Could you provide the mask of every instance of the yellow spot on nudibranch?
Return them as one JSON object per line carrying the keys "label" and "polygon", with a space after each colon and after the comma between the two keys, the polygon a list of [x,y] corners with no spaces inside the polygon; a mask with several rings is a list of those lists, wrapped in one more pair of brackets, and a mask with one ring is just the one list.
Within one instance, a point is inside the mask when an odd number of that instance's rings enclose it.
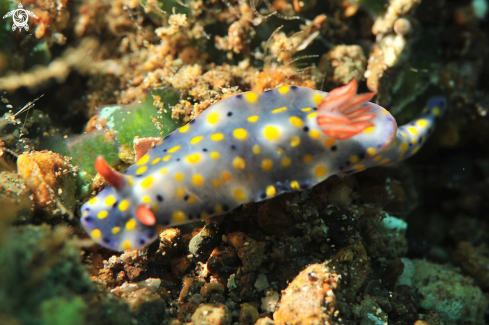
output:
{"label": "yellow spot on nudibranch", "polygon": [[148,154],[146,154],[138,160],[136,164],[139,165],[143,165],[147,163],[149,159],[150,158]]}
{"label": "yellow spot on nudibranch", "polygon": [[197,136],[193,137],[190,141],[191,144],[196,144],[202,140],[203,138],[203,136]]}
{"label": "yellow spot on nudibranch", "polygon": [[127,200],[123,200],[123,202],[122,200],[118,206],[119,210],[123,212],[127,210],[129,206],[129,202]]}
{"label": "yellow spot on nudibranch", "polygon": [[97,215],[97,216],[99,219],[103,219],[107,217],[108,215],[108,211],[104,210],[100,211]]}
{"label": "yellow spot on nudibranch", "polygon": [[321,94],[317,93],[316,93],[313,98],[314,103],[317,105],[321,102],[323,98]]}
{"label": "yellow spot on nudibranch", "polygon": [[274,114],[287,111],[287,107],[284,106],[284,107],[279,108],[272,110],[273,115]]}
{"label": "yellow spot on nudibranch", "polygon": [[180,148],[180,146],[178,145],[176,146],[175,146],[168,150],[169,153],[173,153],[179,150]]}
{"label": "yellow spot on nudibranch", "polygon": [[114,235],[119,233],[121,229],[122,228],[115,226],[117,227],[113,227],[111,231]]}
{"label": "yellow spot on nudibranch", "polygon": [[381,160],[383,158],[381,157],[383,156],[379,155],[375,157],[374,156],[373,161],[377,162]]}
{"label": "yellow spot on nudibranch", "polygon": [[158,157],[154,159],[151,163],[151,165],[157,164],[161,159],[162,158]]}
{"label": "yellow spot on nudibranch", "polygon": [[271,170],[273,166],[273,164],[272,160],[268,159],[264,159],[262,162],[262,166],[261,164],[262,170],[267,171]]}
{"label": "yellow spot on nudibranch", "polygon": [[317,177],[322,177],[326,175],[327,171],[327,169],[323,166],[317,166],[315,170],[315,173]]}
{"label": "yellow spot on nudibranch", "polygon": [[253,116],[251,116],[247,118],[247,121],[253,123],[257,122],[259,118],[259,116],[255,115]]}
{"label": "yellow spot on nudibranch", "polygon": [[313,160],[313,156],[308,154],[309,155],[305,155],[303,159],[303,162],[307,164],[308,163],[309,163]]}
{"label": "yellow spot on nudibranch", "polygon": [[179,187],[176,189],[175,196],[178,199],[182,199],[184,198],[186,194],[186,190],[183,187]]}
{"label": "yellow spot on nudibranch", "polygon": [[264,135],[266,139],[271,140],[275,140],[279,137],[280,133],[278,129],[276,127],[272,126],[266,126],[264,130]]}
{"label": "yellow spot on nudibranch", "polygon": [[190,155],[186,157],[185,158],[187,162],[191,164],[195,164],[199,162],[200,160],[200,155],[196,153],[191,155]]}
{"label": "yellow spot on nudibranch", "polygon": [[268,197],[272,197],[273,196],[276,194],[276,189],[275,187],[271,185],[266,188],[266,193]]}
{"label": "yellow spot on nudibranch", "polygon": [[405,152],[408,148],[408,144],[405,142],[403,142],[400,148],[401,152]]}
{"label": "yellow spot on nudibranch", "polygon": [[214,208],[215,212],[219,214],[223,213],[223,209],[221,204],[216,204]]}
{"label": "yellow spot on nudibranch", "polygon": [[220,154],[218,152],[214,151],[210,153],[210,157],[215,160],[219,159],[220,158]]}
{"label": "yellow spot on nudibranch", "polygon": [[100,239],[102,235],[101,231],[98,229],[93,229],[90,234],[91,234],[91,237],[96,240]]}
{"label": "yellow spot on nudibranch", "polygon": [[207,212],[203,211],[205,212],[202,212],[200,218],[201,220],[205,220],[209,218],[210,216]]}
{"label": "yellow spot on nudibranch", "polygon": [[312,108],[310,107],[306,107],[308,108],[302,108],[301,111],[306,112],[308,112],[312,110]]}
{"label": "yellow spot on nudibranch", "polygon": [[325,147],[329,148],[335,145],[336,141],[334,138],[329,138],[325,140],[324,141],[323,143]]}
{"label": "yellow spot on nudibranch", "polygon": [[390,159],[388,158],[386,158],[382,160],[381,163],[382,164],[386,164],[390,162]]}
{"label": "yellow spot on nudibranch", "polygon": [[122,245],[123,250],[127,250],[131,249],[132,245],[130,241],[127,240],[123,242]]}
{"label": "yellow spot on nudibranch", "polygon": [[236,200],[240,201],[244,200],[246,196],[245,195],[244,191],[241,189],[236,189],[233,193],[234,196]]}
{"label": "yellow spot on nudibranch", "polygon": [[255,103],[259,96],[257,93],[249,92],[244,95],[244,96],[249,103]]}
{"label": "yellow spot on nudibranch", "polygon": [[132,230],[136,228],[137,224],[135,220],[134,219],[131,219],[126,223],[125,228],[128,230]]}
{"label": "yellow spot on nudibranch", "polygon": [[108,206],[112,206],[115,202],[116,200],[114,196],[110,195],[106,198],[105,203]]}
{"label": "yellow spot on nudibranch", "polygon": [[145,203],[151,203],[151,201],[150,197],[146,195],[147,196],[143,196],[142,199],[142,201]]}
{"label": "yellow spot on nudibranch", "polygon": [[311,112],[313,113],[309,113],[308,116],[309,119],[312,119],[316,117],[318,113],[316,112]]}
{"label": "yellow spot on nudibranch", "polygon": [[283,155],[284,154],[284,150],[282,148],[278,148],[277,150],[277,154],[279,155]]}
{"label": "yellow spot on nudibranch", "polygon": [[416,147],[413,149],[411,154],[413,154],[413,155],[419,151],[421,147],[419,146],[417,147]]}
{"label": "yellow spot on nudibranch", "polygon": [[144,174],[142,173],[146,172],[147,168],[146,166],[142,166],[140,167],[136,170],[136,174],[139,175]]}
{"label": "yellow spot on nudibranch", "polygon": [[418,134],[418,129],[415,127],[411,126],[407,128],[410,133],[414,135]]}
{"label": "yellow spot on nudibranch", "polygon": [[432,108],[432,111],[433,115],[438,116],[441,114],[441,110],[437,107],[433,107],[435,108]]}
{"label": "yellow spot on nudibranch", "polygon": [[196,174],[192,176],[192,182],[194,186],[199,187],[203,186],[204,184],[204,180],[203,176],[199,174]]}
{"label": "yellow spot on nudibranch", "polygon": [[316,140],[320,138],[321,137],[321,133],[319,131],[315,130],[311,130],[309,133],[309,134],[311,138]]}
{"label": "yellow spot on nudibranch", "polygon": [[172,217],[173,222],[178,223],[180,223],[184,221],[186,216],[184,212],[179,210],[177,210],[173,212]]}
{"label": "yellow spot on nudibranch", "polygon": [[212,186],[215,188],[219,188],[221,185],[221,181],[218,179],[213,179],[212,182]]}
{"label": "yellow spot on nudibranch", "polygon": [[416,121],[416,125],[420,127],[427,127],[428,125],[428,121],[424,119],[418,119],[420,120]]}
{"label": "yellow spot on nudibranch", "polygon": [[185,133],[189,130],[189,126],[191,125],[187,124],[179,128],[179,132],[181,133]]}
{"label": "yellow spot on nudibranch", "polygon": [[355,164],[359,162],[359,157],[355,155],[351,155],[353,156],[350,156],[349,161],[353,164]]}
{"label": "yellow spot on nudibranch", "polygon": [[183,181],[184,177],[183,173],[179,172],[174,176],[174,177],[176,181],[180,182]]}
{"label": "yellow spot on nudibranch", "polygon": [[246,163],[244,159],[243,158],[238,156],[239,157],[234,158],[233,162],[232,163],[234,168],[241,170],[245,168],[246,167]]}
{"label": "yellow spot on nudibranch", "polygon": [[216,141],[220,141],[224,139],[224,135],[220,133],[215,133],[210,136],[211,140]]}
{"label": "yellow spot on nudibranch", "polygon": [[355,165],[353,169],[359,171],[363,170],[367,167],[364,165],[357,165],[356,167]]}
{"label": "yellow spot on nudibranch", "polygon": [[291,159],[287,157],[284,157],[282,160],[282,167],[284,167],[285,168],[290,166],[291,164]]}
{"label": "yellow spot on nudibranch", "polygon": [[187,201],[188,204],[195,204],[196,202],[196,197],[192,195],[190,195]]}
{"label": "yellow spot on nudibranch", "polygon": [[165,162],[170,160],[171,159],[171,155],[168,155],[162,158],[164,159],[161,160],[165,161]]}
{"label": "yellow spot on nudibranch", "polygon": [[368,155],[372,156],[376,154],[376,149],[371,147],[368,147],[366,151]]}
{"label": "yellow spot on nudibranch", "polygon": [[290,185],[292,189],[297,190],[301,189],[300,188],[300,186],[298,182],[296,181],[291,181]]}
{"label": "yellow spot on nudibranch", "polygon": [[252,152],[256,155],[260,154],[261,150],[260,146],[257,144],[255,144],[252,148]]}
{"label": "yellow spot on nudibranch", "polygon": [[302,128],[303,126],[303,121],[299,118],[295,116],[293,116],[289,118],[290,123],[296,127],[298,128]]}
{"label": "yellow spot on nudibranch", "polygon": [[154,178],[153,176],[149,176],[147,177],[140,183],[141,187],[145,188],[149,188],[152,185]]}
{"label": "yellow spot on nudibranch", "polygon": [[231,180],[232,176],[228,171],[223,171],[221,174],[221,176],[222,180],[226,182]]}
{"label": "yellow spot on nudibranch", "polygon": [[134,180],[133,179],[129,179],[127,184],[130,186],[133,186],[134,184]]}
{"label": "yellow spot on nudibranch", "polygon": [[279,93],[283,94],[287,94],[285,93],[289,92],[290,88],[287,86],[282,86],[277,89]]}
{"label": "yellow spot on nudibranch", "polygon": [[211,124],[215,124],[217,123],[219,119],[219,115],[215,112],[211,112],[208,116],[207,118],[207,122]]}
{"label": "yellow spot on nudibranch", "polygon": [[298,136],[293,136],[291,139],[290,144],[292,147],[296,147],[300,145],[301,140],[300,139]]}
{"label": "yellow spot on nudibranch", "polygon": [[94,197],[87,202],[89,205],[94,205],[96,203],[97,199],[97,197]]}
{"label": "yellow spot on nudibranch", "polygon": [[233,135],[236,139],[241,140],[245,140],[247,137],[247,132],[246,130],[242,128],[238,128],[233,131]]}
{"label": "yellow spot on nudibranch", "polygon": [[164,175],[167,174],[168,170],[167,168],[163,168],[159,170],[160,174]]}
{"label": "yellow spot on nudibranch", "polygon": [[366,133],[370,133],[374,130],[374,126],[369,126],[371,127],[368,127],[362,132]]}

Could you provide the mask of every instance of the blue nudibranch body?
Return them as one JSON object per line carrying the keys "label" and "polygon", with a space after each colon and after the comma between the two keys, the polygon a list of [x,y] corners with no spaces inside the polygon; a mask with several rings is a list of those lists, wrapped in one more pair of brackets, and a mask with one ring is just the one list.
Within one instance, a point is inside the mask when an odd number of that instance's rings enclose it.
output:
{"label": "blue nudibranch body", "polygon": [[367,168],[405,159],[418,151],[432,130],[437,119],[445,110],[445,101],[442,97],[430,100],[422,113],[411,123],[398,128],[394,119],[387,110],[368,101],[374,94],[356,95],[356,81],[327,93],[307,88],[284,86],[260,94],[248,92],[225,99],[211,106],[191,122],[172,133],[140,159],[123,174],[110,169],[102,158],[97,158],[96,169],[111,185],[82,206],[82,224],[94,240],[104,246],[116,250],[141,248],[157,239],[157,225],[168,227],[225,213],[244,203],[261,201],[286,192],[307,189],[335,174],[347,174],[363,170]]}

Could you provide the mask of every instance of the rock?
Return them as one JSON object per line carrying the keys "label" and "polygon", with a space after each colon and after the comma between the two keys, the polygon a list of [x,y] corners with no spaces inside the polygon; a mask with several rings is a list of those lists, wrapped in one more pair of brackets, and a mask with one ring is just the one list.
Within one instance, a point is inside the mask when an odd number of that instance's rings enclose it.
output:
{"label": "rock", "polygon": [[453,323],[463,323],[464,321],[483,322],[485,314],[489,306],[489,302],[487,298],[479,287],[474,286],[472,279],[463,276],[452,267],[448,265],[441,265],[429,262],[425,260],[412,260],[416,269],[412,282],[413,286],[418,289],[423,298],[420,303],[422,308],[437,312],[442,321]]}
{"label": "rock", "polygon": [[10,221],[19,221],[23,222],[30,221],[33,215],[34,205],[31,197],[31,193],[21,177],[15,173],[11,172],[0,172],[0,205],[2,208],[2,219]]}
{"label": "rock", "polygon": [[197,308],[193,314],[191,318],[194,325],[206,325],[210,324],[217,325],[227,325],[231,324],[232,317],[230,313],[225,305],[220,305],[206,304]]}
{"label": "rock", "polygon": [[56,153],[49,151],[33,151],[33,152],[21,154],[18,158],[17,162],[18,172],[24,179],[27,186],[34,195],[34,202],[36,207],[45,210],[49,215],[53,215],[68,213],[74,209],[76,203],[75,198],[76,185],[74,172],[69,160]]}
{"label": "rock", "polygon": [[303,270],[290,284],[283,292],[279,309],[274,313],[274,317],[276,324],[330,324],[333,319],[333,315],[335,308],[336,297],[333,291],[338,288],[339,275],[331,272],[329,268],[321,264],[314,264]]}

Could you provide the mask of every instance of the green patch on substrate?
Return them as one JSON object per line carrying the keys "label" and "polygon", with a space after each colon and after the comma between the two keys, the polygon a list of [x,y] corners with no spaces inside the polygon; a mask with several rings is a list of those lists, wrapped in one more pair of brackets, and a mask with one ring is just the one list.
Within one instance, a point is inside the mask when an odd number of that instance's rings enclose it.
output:
{"label": "green patch on substrate", "polygon": [[[108,107],[102,110],[101,114],[108,122],[108,127],[116,134],[116,138],[119,144],[132,146],[134,137],[139,136],[140,138],[147,137],[163,137],[171,133],[182,124],[179,120],[172,119],[170,106],[177,104],[180,96],[177,92],[159,89],[153,91],[151,95],[142,100],[140,104],[124,107],[120,106]],[[161,96],[161,102],[165,103],[164,111],[160,113],[153,103],[154,96]]]}
{"label": "green patch on substrate", "polygon": [[[122,146],[129,148],[133,148],[133,139],[137,136],[142,137],[165,137],[182,125],[181,121],[172,119],[171,114],[171,107],[179,101],[179,93],[171,90],[163,89],[156,89],[139,103],[130,105],[126,107],[120,106],[111,106],[102,109],[100,115],[107,120],[107,126],[111,133],[106,130],[95,131],[80,135],[72,136],[67,139],[57,136],[44,137],[41,148],[50,150],[72,158],[72,165],[80,167],[76,176],[77,184],[77,197],[82,200],[92,192],[92,181],[96,174],[94,163],[97,156],[102,155],[110,166],[115,167],[121,164],[119,153]],[[160,110],[153,105],[154,96],[160,96],[166,112]]]}
{"label": "green patch on substrate", "polygon": [[164,317],[164,310],[148,310],[146,315],[132,313],[127,302],[116,296],[107,296],[102,301],[100,295],[105,296],[90,279],[86,266],[82,264],[80,256],[80,248],[71,238],[71,229],[61,226],[54,228],[48,225],[34,226],[27,226],[11,227],[0,239],[0,308],[1,324],[46,325],[57,325],[66,324],[79,325],[83,324],[92,325],[107,324],[128,325],[138,323],[143,323],[149,319],[145,324],[160,324]]}

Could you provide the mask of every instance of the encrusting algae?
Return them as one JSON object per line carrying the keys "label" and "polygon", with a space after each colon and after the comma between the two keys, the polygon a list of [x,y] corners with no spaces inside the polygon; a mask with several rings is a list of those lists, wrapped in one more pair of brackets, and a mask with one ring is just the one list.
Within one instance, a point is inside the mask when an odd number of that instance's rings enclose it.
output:
{"label": "encrusting algae", "polygon": [[[483,11],[485,1],[419,0],[361,1],[339,0],[249,0],[34,1],[21,2],[39,18],[28,17],[29,31],[12,31],[11,16],[0,30],[0,82],[2,109],[0,123],[0,315],[4,324],[178,324],[182,323],[297,324],[320,322],[327,324],[480,324],[488,321],[487,226],[489,162],[488,153],[487,54],[489,46]],[[0,16],[18,8],[18,2],[0,2]],[[354,79],[359,84],[358,96],[350,83]],[[126,250],[119,254],[102,246]],[[14,107],[26,107],[17,115]]]}

